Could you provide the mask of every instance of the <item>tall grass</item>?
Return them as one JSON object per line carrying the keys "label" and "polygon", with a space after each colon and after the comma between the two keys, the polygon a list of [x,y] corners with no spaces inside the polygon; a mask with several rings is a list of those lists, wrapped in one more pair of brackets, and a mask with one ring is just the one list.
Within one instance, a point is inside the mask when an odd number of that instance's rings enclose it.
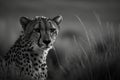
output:
{"label": "tall grass", "polygon": [[[118,30],[117,32],[115,28],[114,30],[114,25],[107,23],[105,24],[107,25],[102,25],[102,23],[99,16],[95,13],[95,16],[98,22],[99,26],[97,26],[98,30],[98,34],[95,33],[91,30],[87,29],[88,25],[87,28],[85,25],[80,18],[81,17],[76,16],[78,20],[81,25],[80,27],[83,27],[84,32],[85,31],[86,39],[83,39],[83,37],[79,36],[79,39],[78,36],[76,38],[76,34],[73,34],[72,38],[70,38],[74,40],[68,41],[70,44],[66,47],[63,46],[62,41],[64,44],[64,39],[62,39],[60,44],[56,45],[57,46],[62,46],[57,49],[57,55],[62,56],[60,60],[63,67],[64,67],[65,71],[65,73],[56,73],[59,75],[54,75],[52,76],[57,76],[52,79],[49,80],[119,80],[120,78],[119,76],[120,72],[120,63],[118,62],[120,59],[120,46],[119,48],[120,42],[120,37],[118,36],[119,32]],[[87,40],[87,41],[84,40],[88,39]],[[73,33],[75,32],[70,32]],[[64,61],[61,60],[63,59]],[[119,30],[119,27],[118,28]],[[94,35],[95,34],[97,35]],[[67,59],[64,59],[65,58]]]}
{"label": "tall grass", "polygon": [[[47,61],[48,67],[48,80],[120,80],[119,73],[120,75],[120,62],[119,64],[120,56],[120,42],[119,31],[116,31],[116,30],[112,24],[107,22],[106,25],[103,25],[101,20],[100,19],[99,15],[98,15],[95,13],[94,12],[97,22],[98,22],[98,26],[96,26],[96,29],[99,29],[95,31],[89,28],[88,30],[88,27],[90,26],[85,26],[85,25],[82,21],[79,16],[75,16],[78,21],[84,32],[85,33],[80,34],[80,32],[71,31],[67,31],[61,34],[63,38],[59,38],[55,45],[56,51],[57,52],[51,51],[49,52]],[[1,69],[6,67],[4,66],[5,67],[0,68],[1,70],[0,80],[29,80],[31,79],[27,78],[23,76],[25,75],[19,76],[19,73],[14,70],[14,66],[12,66],[8,73],[7,70],[3,71],[3,69]],[[0,60],[1,62],[3,61],[1,60]]]}

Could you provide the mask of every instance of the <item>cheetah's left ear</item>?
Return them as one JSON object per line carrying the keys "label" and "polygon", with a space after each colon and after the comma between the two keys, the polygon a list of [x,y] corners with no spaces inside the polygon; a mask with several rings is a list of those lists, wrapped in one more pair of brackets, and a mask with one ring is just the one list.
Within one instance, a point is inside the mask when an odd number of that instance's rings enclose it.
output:
{"label": "cheetah's left ear", "polygon": [[20,17],[20,24],[21,24],[23,29],[26,30],[27,25],[30,21],[31,20],[26,17]]}
{"label": "cheetah's left ear", "polygon": [[59,15],[55,17],[54,16],[53,21],[55,21],[57,25],[59,25],[63,19],[64,18],[60,15]]}

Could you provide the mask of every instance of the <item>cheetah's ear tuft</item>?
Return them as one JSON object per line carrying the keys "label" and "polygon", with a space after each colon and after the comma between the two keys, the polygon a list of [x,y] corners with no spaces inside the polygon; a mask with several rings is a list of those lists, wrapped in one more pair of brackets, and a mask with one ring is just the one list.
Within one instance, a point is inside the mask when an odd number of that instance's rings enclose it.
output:
{"label": "cheetah's ear tuft", "polygon": [[57,25],[59,25],[63,19],[64,18],[60,15],[59,15],[55,17],[54,16],[53,21],[55,21]]}
{"label": "cheetah's ear tuft", "polygon": [[30,21],[31,20],[26,17],[20,17],[20,24],[21,24],[23,29],[25,30],[27,25]]}

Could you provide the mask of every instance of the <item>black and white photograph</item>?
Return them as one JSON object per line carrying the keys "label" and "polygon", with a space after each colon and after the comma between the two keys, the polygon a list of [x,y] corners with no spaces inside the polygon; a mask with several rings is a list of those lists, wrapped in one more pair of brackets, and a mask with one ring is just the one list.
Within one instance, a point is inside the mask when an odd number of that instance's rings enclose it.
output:
{"label": "black and white photograph", "polygon": [[0,0],[0,80],[120,80],[120,0]]}

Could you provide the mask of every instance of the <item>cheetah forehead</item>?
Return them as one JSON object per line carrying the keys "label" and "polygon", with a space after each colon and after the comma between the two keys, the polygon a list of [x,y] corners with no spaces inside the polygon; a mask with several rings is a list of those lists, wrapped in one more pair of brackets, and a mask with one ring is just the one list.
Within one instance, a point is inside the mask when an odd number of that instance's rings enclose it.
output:
{"label": "cheetah forehead", "polygon": [[34,20],[35,19],[36,20],[47,19],[45,20],[50,19],[44,16],[35,16]]}
{"label": "cheetah forehead", "polygon": [[35,18],[46,18],[48,17],[42,16],[35,16]]}
{"label": "cheetah forehead", "polygon": [[[55,23],[52,19],[44,16],[35,16],[35,18],[32,20],[39,23],[41,26],[44,27],[46,26],[51,28],[56,28],[57,25]],[[39,22],[40,22],[40,23]]]}

